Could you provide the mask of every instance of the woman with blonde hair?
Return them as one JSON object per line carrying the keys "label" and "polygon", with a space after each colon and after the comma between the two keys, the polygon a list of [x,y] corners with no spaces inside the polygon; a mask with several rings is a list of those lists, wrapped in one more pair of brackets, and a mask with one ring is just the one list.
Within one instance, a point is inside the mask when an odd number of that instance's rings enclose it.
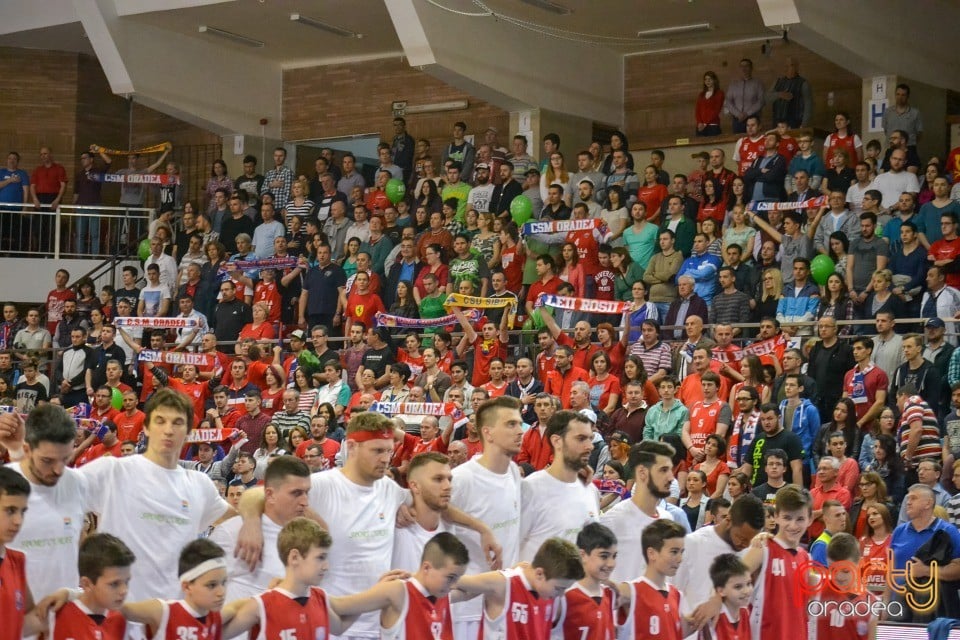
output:
{"label": "woman with blonde hair", "polygon": [[499,238],[499,234],[493,231],[494,218],[494,214],[490,212],[480,212],[478,218],[478,232],[473,237],[471,241],[471,247],[476,249],[480,252],[487,264],[488,268],[492,269],[500,265],[501,244]]}
{"label": "woman with blonde hair", "polygon": [[289,233],[291,230],[291,221],[294,216],[300,216],[304,220],[308,219],[316,206],[315,203],[308,198],[309,188],[307,181],[304,179],[296,179],[291,186],[291,199],[283,205],[281,220]]}
{"label": "woman with blonde hair", "polygon": [[271,340],[276,337],[276,331],[272,324],[268,320],[270,309],[269,305],[263,301],[253,304],[252,308],[253,322],[245,325],[241,330],[239,336],[240,339],[251,338],[258,341]]}
{"label": "woman with blonde hair", "polygon": [[878,313],[886,312],[892,313],[894,317],[902,316],[900,300],[892,291],[892,272],[888,269],[879,269],[874,272],[872,278],[872,285],[873,289],[868,295],[862,308],[863,319],[874,319]]}
{"label": "woman with blonde hair", "polygon": [[756,317],[760,318],[767,317],[776,317],[777,307],[781,298],[783,298],[783,281],[781,271],[777,268],[769,268],[764,271],[761,277],[756,298],[756,304],[757,312]]}
{"label": "woman with blonde hair", "polygon": [[565,166],[564,156],[558,151],[554,151],[549,157],[546,168],[541,177],[540,186],[541,198],[545,204],[548,198],[550,186],[556,184],[561,186],[563,190],[563,194],[562,198],[567,206],[571,206],[572,198],[572,188],[570,182],[570,176]]}

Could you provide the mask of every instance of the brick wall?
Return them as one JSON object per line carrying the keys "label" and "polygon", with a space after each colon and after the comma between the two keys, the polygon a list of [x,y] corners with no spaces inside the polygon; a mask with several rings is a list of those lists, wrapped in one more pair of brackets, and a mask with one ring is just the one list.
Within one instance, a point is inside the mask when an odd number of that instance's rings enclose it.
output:
{"label": "brick wall", "polygon": [[[814,105],[813,126],[832,131],[834,114],[840,110],[849,112],[857,132],[862,131],[860,124],[861,78],[793,42],[787,46],[774,38],[773,53],[768,57],[760,54],[760,43],[753,43],[716,49],[696,50],[625,58],[625,130],[632,148],[648,148],[679,138],[694,138],[695,128],[694,109],[697,96],[702,89],[703,73],[711,69],[719,76],[721,89],[725,90],[732,81],[740,77],[738,65],[740,59],[746,57],[754,62],[754,74],[768,89],[783,72],[787,56],[794,56],[799,61],[799,73],[810,82],[813,91]],[[771,112],[768,105],[763,112],[764,126],[770,125]],[[724,133],[730,133],[729,117],[724,117],[722,124]],[[828,106],[828,95],[833,91],[833,104]]]}
{"label": "brick wall", "polygon": [[468,126],[468,133],[480,136],[489,125],[498,128],[500,145],[509,146],[509,113],[463,92],[411,67],[405,60],[393,58],[366,62],[287,70],[283,77],[283,116],[282,135],[285,140],[297,140],[346,136],[353,134],[379,132],[382,140],[390,142],[393,138],[391,102],[406,101],[412,105],[467,99],[469,107],[464,110],[427,114],[413,114],[405,116],[408,132],[413,136],[430,140],[432,156],[438,161],[444,147],[449,143],[454,121],[463,120]]}

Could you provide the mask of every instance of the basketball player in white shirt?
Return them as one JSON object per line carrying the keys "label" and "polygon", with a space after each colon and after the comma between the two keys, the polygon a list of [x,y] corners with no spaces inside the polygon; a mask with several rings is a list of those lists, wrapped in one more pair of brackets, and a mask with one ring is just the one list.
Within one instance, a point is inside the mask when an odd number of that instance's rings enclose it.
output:
{"label": "basketball player in white shirt", "polygon": [[[502,548],[502,565],[511,567],[519,561],[521,498],[521,475],[512,458],[520,451],[523,435],[519,400],[508,395],[484,401],[476,410],[475,420],[483,442],[483,453],[453,469],[453,487],[451,504],[483,522],[497,533],[497,540]],[[455,640],[477,640],[482,612],[482,598],[478,598],[453,605]],[[458,527],[454,531],[467,547],[470,557],[467,574],[475,574],[487,571],[478,539],[475,534]]]}
{"label": "basketball player in white shirt", "polygon": [[[361,412],[353,415],[347,426],[343,450],[348,450],[343,468],[310,474],[309,507],[326,520],[333,542],[329,556],[329,567],[324,580],[324,588],[331,595],[349,595],[367,590],[391,569],[398,510],[411,504],[410,493],[385,475],[393,453],[393,423],[381,413]],[[491,531],[479,521],[449,506],[443,516],[452,522],[482,530],[488,557],[494,557],[499,550]],[[363,614],[345,635],[339,637],[343,640],[379,639],[379,613]],[[245,516],[263,513],[263,490],[249,489],[244,494],[239,508]],[[478,556],[484,557],[484,553],[478,550]]]}
{"label": "basketball player in white shirt", "polygon": [[28,507],[29,516],[25,519],[16,540],[10,547],[24,552],[27,558],[27,579],[33,593],[52,593],[63,586],[76,586],[79,582],[77,563],[78,549],[87,509],[85,480],[77,471],[66,466],[73,452],[76,433],[76,422],[59,405],[43,404],[34,409],[27,417],[23,458],[7,465],[27,478],[31,486]]}
{"label": "basketball player in white shirt", "polygon": [[579,532],[585,524],[600,520],[599,492],[592,482],[585,483],[579,474],[587,467],[593,448],[593,430],[588,418],[574,411],[564,410],[555,413],[547,422],[545,434],[553,449],[553,461],[548,467],[523,479],[521,490],[523,510],[521,515],[520,540],[520,561],[532,561],[543,542],[552,537],[558,537],[575,543]]}
{"label": "basketball player in white shirt", "polygon": [[425,546],[436,534],[449,531],[442,518],[442,512],[449,506],[452,488],[452,472],[448,457],[437,452],[425,452],[412,457],[407,470],[407,481],[413,501],[412,508],[414,522],[408,526],[396,529],[392,561],[392,569],[416,573],[420,567]]}
{"label": "basketball player in white shirt", "polygon": [[308,507],[311,471],[305,462],[293,456],[285,455],[271,460],[267,466],[264,477],[264,511],[262,516],[263,552],[261,563],[253,570],[244,562],[233,556],[241,525],[241,518],[233,518],[216,527],[208,538],[225,550],[228,567],[228,577],[226,601],[257,596],[269,588],[272,580],[285,574],[285,569],[277,548],[277,538],[282,528],[294,518],[304,516]]}
{"label": "basketball player in white shirt", "polygon": [[673,480],[673,447],[661,442],[645,441],[631,447],[627,464],[634,466],[635,482],[631,499],[619,503],[602,515],[600,521],[615,533],[618,543],[617,565],[609,578],[614,582],[627,582],[645,575],[646,565],[641,539],[643,529],[658,518],[671,518],[670,513],[658,505],[660,501],[670,497],[670,486]]}

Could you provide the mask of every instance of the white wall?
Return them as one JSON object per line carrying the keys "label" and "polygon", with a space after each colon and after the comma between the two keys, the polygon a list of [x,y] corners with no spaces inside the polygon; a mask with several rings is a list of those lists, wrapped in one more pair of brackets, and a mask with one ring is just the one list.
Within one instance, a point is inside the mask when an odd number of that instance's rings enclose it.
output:
{"label": "white wall", "polygon": [[[2,301],[27,302],[40,304],[45,302],[47,293],[54,288],[54,279],[57,269],[65,269],[70,273],[71,283],[100,264],[101,260],[10,258],[0,258],[0,273],[6,274],[0,297]],[[135,265],[142,276],[142,265],[138,260],[118,264],[116,271],[117,287],[120,287],[122,268],[128,264]],[[97,283],[97,291],[104,284],[109,284],[108,278],[104,277]]]}

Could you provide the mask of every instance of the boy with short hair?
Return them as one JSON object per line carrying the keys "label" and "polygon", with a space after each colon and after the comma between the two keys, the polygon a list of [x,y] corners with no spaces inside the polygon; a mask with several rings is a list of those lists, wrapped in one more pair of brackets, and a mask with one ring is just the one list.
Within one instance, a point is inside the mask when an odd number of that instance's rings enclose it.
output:
{"label": "boy with short hair", "polygon": [[67,603],[55,613],[51,613],[49,632],[44,636],[49,640],[124,640],[127,629],[126,621],[120,611],[126,597],[131,576],[131,567],[136,557],[119,538],[107,533],[96,533],[85,539],[80,545],[78,563],[82,593],[76,600]]}
{"label": "boy with short hair", "polygon": [[751,619],[751,633],[754,638],[775,638],[779,640],[806,640],[807,618],[805,604],[796,597],[798,580],[809,578],[801,572],[807,571],[811,562],[809,554],[800,547],[800,541],[812,521],[812,501],[809,493],[795,485],[787,485],[777,492],[775,500],[775,518],[778,529],[775,537],[768,533],[760,533],[754,538],[742,560],[752,572],[759,571],[752,604]]}
{"label": "boy with short hair", "polygon": [[718,556],[713,560],[709,570],[710,577],[716,592],[722,599],[722,609],[718,617],[701,630],[700,640],[751,640],[750,618],[749,602],[753,594],[753,587],[749,569],[735,553],[726,553]]}
{"label": "boy with short hair", "polygon": [[451,596],[452,601],[464,601],[479,595],[483,596],[483,640],[548,640],[554,616],[554,600],[585,575],[578,550],[572,543],[558,538],[550,538],[541,545],[530,564],[514,569],[481,573],[461,578]]}
{"label": "boy with short hair", "polygon": [[552,636],[555,640],[580,640],[585,637],[603,640],[615,638],[615,615],[617,594],[608,584],[612,572],[616,564],[617,550],[617,538],[609,528],[599,523],[594,522],[585,525],[576,538],[585,575],[556,601],[558,608]]}
{"label": "boy with short hair", "polygon": [[687,618],[680,617],[682,594],[677,588],[667,582],[667,578],[674,577],[681,563],[686,532],[683,526],[672,520],[662,519],[653,522],[643,530],[641,538],[642,549],[646,560],[646,570],[642,577],[617,585],[621,601],[619,620],[622,640],[638,640],[642,638],[656,637],[665,640],[681,640],[696,630]]}
{"label": "boy with short hair", "polygon": [[[864,640],[875,637],[875,630],[878,620],[872,609],[877,597],[866,590],[861,582],[858,569],[861,555],[858,541],[850,534],[843,532],[834,535],[827,546],[827,559],[831,569],[829,573],[830,579],[826,579],[827,572],[821,572],[818,578],[820,586],[815,599],[821,602],[820,615],[815,616],[811,628],[810,640]],[[842,615],[839,609],[841,603],[849,603],[849,612],[845,606]]]}
{"label": "boy with short hair", "polygon": [[385,640],[418,640],[422,638],[434,638],[438,640],[453,640],[453,627],[449,596],[451,590],[466,571],[469,558],[467,548],[457,537],[448,532],[441,532],[431,538],[424,547],[419,569],[407,579],[379,582],[368,590],[359,594],[330,598],[331,606],[340,616],[355,615],[380,610],[380,636]]}
{"label": "boy with short hair", "polygon": [[44,619],[34,610],[33,599],[27,584],[25,555],[21,552],[5,547],[12,543],[22,524],[31,488],[27,479],[12,469],[0,466],[0,621],[0,640],[15,640],[39,633],[46,625]]}
{"label": "boy with short hair", "polygon": [[326,592],[317,586],[323,579],[329,565],[328,556],[332,540],[328,532],[315,522],[299,516],[287,523],[279,533],[277,541],[278,552],[286,570],[284,577],[277,586],[255,597],[234,601],[224,609],[223,618],[230,621],[223,627],[222,637],[231,638],[253,629],[250,637],[260,640],[327,638],[332,634],[343,634],[354,620],[342,618],[330,607]]}
{"label": "boy with short hair", "polygon": [[222,623],[220,612],[226,594],[227,566],[223,549],[208,539],[202,538],[188,543],[181,551],[178,564],[178,572],[184,596],[182,600],[152,599],[134,603],[125,603],[119,612],[129,621],[145,624],[151,629],[153,640],[181,640],[188,638],[219,640]]}

